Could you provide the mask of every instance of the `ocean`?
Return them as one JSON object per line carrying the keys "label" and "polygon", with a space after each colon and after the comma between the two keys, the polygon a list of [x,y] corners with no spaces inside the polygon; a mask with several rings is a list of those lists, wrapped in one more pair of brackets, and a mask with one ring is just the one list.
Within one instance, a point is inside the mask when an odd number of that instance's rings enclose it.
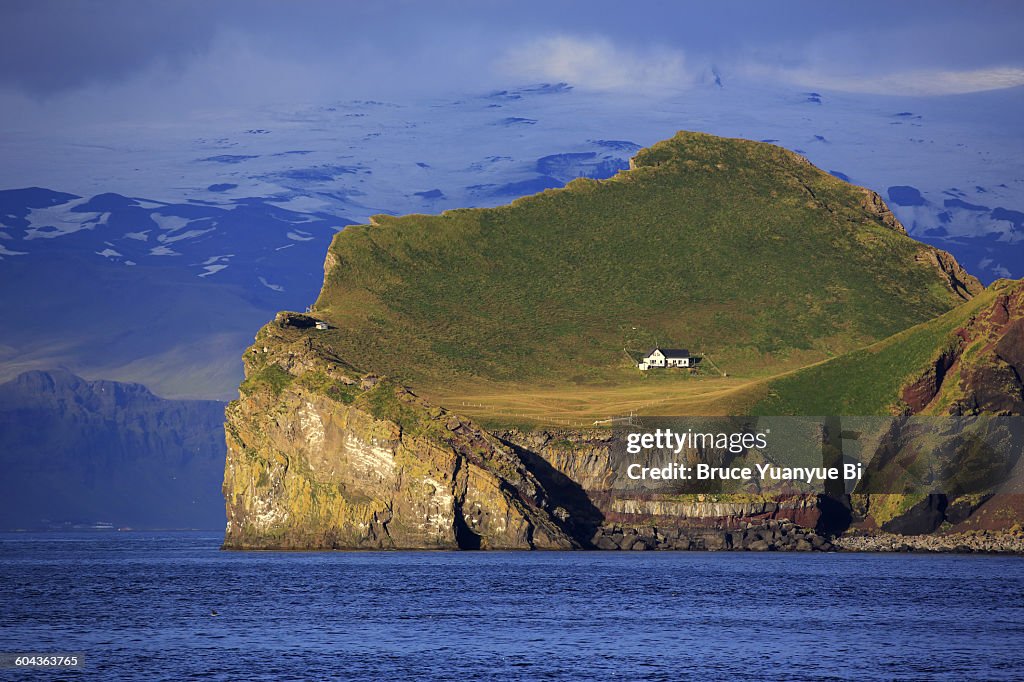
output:
{"label": "ocean", "polygon": [[1024,558],[1003,556],[894,554],[594,552],[224,552],[216,532],[0,533],[0,653],[77,653],[84,656],[83,668],[57,671],[0,670],[0,679],[194,679],[229,680],[412,679],[444,680],[567,679],[677,680],[684,679],[761,680],[1024,679]]}

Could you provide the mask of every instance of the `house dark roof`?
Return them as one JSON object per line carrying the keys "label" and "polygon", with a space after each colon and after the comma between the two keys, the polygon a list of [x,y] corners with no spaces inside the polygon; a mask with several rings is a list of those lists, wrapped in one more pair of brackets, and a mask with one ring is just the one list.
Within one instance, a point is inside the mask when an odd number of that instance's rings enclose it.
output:
{"label": "house dark roof", "polygon": [[648,352],[646,357],[648,357],[657,350],[660,350],[661,352],[667,359],[672,358],[687,358],[691,356],[687,349],[673,349],[657,347]]}

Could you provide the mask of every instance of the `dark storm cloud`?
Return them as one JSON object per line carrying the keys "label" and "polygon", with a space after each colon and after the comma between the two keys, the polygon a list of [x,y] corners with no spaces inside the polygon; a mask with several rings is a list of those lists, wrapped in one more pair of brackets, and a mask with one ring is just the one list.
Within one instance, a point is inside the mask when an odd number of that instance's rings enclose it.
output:
{"label": "dark storm cloud", "polygon": [[159,2],[147,0],[7,0],[0,7],[0,84],[38,95],[80,87],[99,81],[117,80],[159,62],[174,66],[207,49],[216,31],[216,26],[204,17],[203,3],[190,0]]}

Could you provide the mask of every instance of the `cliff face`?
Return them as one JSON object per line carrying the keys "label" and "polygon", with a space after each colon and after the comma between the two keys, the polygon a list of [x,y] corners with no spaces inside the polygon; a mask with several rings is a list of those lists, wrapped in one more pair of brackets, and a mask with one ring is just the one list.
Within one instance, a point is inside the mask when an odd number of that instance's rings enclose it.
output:
{"label": "cliff face", "polygon": [[[246,374],[238,399],[226,409],[227,456],[223,487],[228,519],[224,545],[228,548],[301,549],[419,549],[726,548],[779,542],[810,547],[817,536],[792,525],[816,526],[820,516],[818,496],[726,498],[654,494],[621,474],[626,469],[609,432],[509,431],[491,434],[468,421],[430,404],[393,382],[356,371],[330,350],[330,330],[317,330],[310,316],[283,312],[262,330],[245,356]],[[745,531],[752,522],[763,530]]]}
{"label": "cliff face", "polygon": [[245,356],[246,376],[239,399],[227,408],[226,434],[228,448],[224,484],[228,521],[224,546],[231,548],[268,548],[567,549],[579,546],[562,527],[546,491],[512,449],[469,422],[429,404],[391,382],[355,372],[320,343],[310,317],[282,313],[264,328]]}
{"label": "cliff face", "polygon": [[1000,415],[1024,415],[1024,283],[1003,281],[991,285],[998,292],[990,306],[979,311],[949,337],[945,346],[926,370],[902,389],[901,397],[911,413],[961,415],[995,414]]}
{"label": "cliff face", "polygon": [[[851,499],[786,487],[735,493],[685,493],[628,478],[625,473],[633,459],[625,453],[618,433],[607,430],[506,430],[489,433],[465,419],[430,404],[394,382],[356,371],[330,351],[330,331],[315,330],[312,317],[284,312],[263,329],[246,355],[246,376],[239,400],[228,405],[226,429],[228,454],[223,485],[228,517],[225,547],[279,549],[678,549],[829,550],[833,545],[824,536],[853,526],[912,534],[932,532],[942,525],[964,528],[1016,497],[973,492],[985,472],[995,493],[1013,492],[1003,484],[1016,460],[996,461],[976,448],[946,447],[966,473],[944,494],[855,494]],[[904,426],[867,473],[867,480],[899,481],[904,455],[926,441],[913,428]],[[1014,349],[1012,315],[1002,313],[1014,304],[1011,296],[973,318],[970,329],[1010,329],[985,342],[1004,356]],[[1001,514],[983,521],[986,528],[1007,528],[1020,514]],[[644,464],[660,468],[673,456],[665,452]],[[962,359],[942,360],[944,375]]]}
{"label": "cliff face", "polygon": [[[615,444],[616,435],[606,430],[543,430],[527,431],[509,430],[496,433],[503,440],[515,445],[543,483],[568,513],[570,528],[584,544],[601,549],[739,549],[764,540],[766,549],[776,543],[782,548],[793,548],[801,540],[807,542],[807,550],[819,539],[810,529],[829,530],[830,519],[826,517],[830,501],[819,494],[677,494],[653,491],[648,483],[628,478],[624,473],[635,459]],[[667,465],[672,457],[664,461],[654,460],[646,463],[655,467]],[[784,538],[780,531],[789,528]]]}
{"label": "cliff face", "polygon": [[245,356],[246,376],[239,398],[226,409],[227,456],[223,489],[227,510],[226,548],[297,549],[667,549],[763,547],[822,548],[821,538],[793,523],[814,528],[821,516],[819,496],[757,497],[674,496],[654,494],[622,475],[626,464],[613,446],[611,432],[509,431],[491,434],[464,419],[429,404],[394,382],[358,372],[330,351],[329,331],[315,330],[313,317],[284,312],[262,330]]}

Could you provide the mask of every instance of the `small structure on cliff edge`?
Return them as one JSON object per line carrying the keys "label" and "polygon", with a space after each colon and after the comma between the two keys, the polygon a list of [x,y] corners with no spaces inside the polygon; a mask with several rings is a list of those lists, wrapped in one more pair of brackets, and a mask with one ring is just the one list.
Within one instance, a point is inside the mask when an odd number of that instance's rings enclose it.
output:
{"label": "small structure on cliff edge", "polygon": [[276,324],[281,328],[308,329],[326,330],[331,328],[328,322],[316,318],[307,314],[284,311],[278,313],[275,319]]}

